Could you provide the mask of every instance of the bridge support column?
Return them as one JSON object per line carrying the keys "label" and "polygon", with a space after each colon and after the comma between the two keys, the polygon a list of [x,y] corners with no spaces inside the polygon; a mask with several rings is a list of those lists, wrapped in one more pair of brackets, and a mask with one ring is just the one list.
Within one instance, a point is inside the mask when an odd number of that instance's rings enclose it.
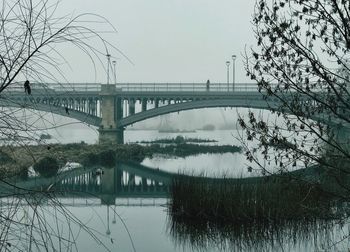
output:
{"label": "bridge support column", "polygon": [[103,168],[103,173],[101,176],[101,204],[104,205],[114,205],[115,203],[116,186],[115,185],[115,169],[113,168]]}
{"label": "bridge support column", "polygon": [[135,101],[132,99],[130,99],[129,102],[129,115],[134,115],[135,113]]}
{"label": "bridge support column", "polygon": [[142,112],[146,111],[147,109],[147,99],[143,98],[145,99],[142,99]]}
{"label": "bridge support column", "polygon": [[155,108],[158,108],[159,106],[159,99],[156,99],[154,100],[155,104]]}
{"label": "bridge support column", "polygon": [[114,167],[115,171],[115,179],[114,177],[115,183],[115,190],[118,194],[121,191],[122,187],[123,171],[119,168],[120,164],[117,164],[115,168]]}
{"label": "bridge support column", "polygon": [[120,98],[116,96],[117,91],[114,85],[101,85],[101,91],[100,95],[102,99],[101,106],[102,119],[101,124],[99,130],[99,143],[124,143],[124,128],[118,128],[117,123],[118,119],[122,118],[123,114],[123,108],[122,103]]}

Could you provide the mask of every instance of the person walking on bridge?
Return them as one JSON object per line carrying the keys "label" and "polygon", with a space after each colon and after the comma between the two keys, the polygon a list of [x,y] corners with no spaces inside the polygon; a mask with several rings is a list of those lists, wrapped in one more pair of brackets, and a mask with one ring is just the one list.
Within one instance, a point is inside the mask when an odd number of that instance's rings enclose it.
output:
{"label": "person walking on bridge", "polygon": [[210,83],[209,78],[206,83],[206,91],[209,91],[210,87]]}
{"label": "person walking on bridge", "polygon": [[25,93],[29,95],[31,94],[31,89],[30,84],[28,80],[26,80],[24,84]]}

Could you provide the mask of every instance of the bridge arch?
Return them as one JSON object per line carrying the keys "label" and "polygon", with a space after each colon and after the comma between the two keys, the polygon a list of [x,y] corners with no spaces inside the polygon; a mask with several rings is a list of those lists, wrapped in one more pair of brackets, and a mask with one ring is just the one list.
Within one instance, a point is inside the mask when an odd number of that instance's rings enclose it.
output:
{"label": "bridge arch", "polygon": [[[137,85],[136,89],[128,85],[124,89],[122,86],[102,85],[92,89],[87,86],[79,89],[74,87],[71,91],[60,89],[36,89],[31,96],[25,95],[21,87],[18,91],[13,91],[5,92],[0,98],[0,106],[5,107],[18,107],[44,111],[76,119],[99,128],[100,135],[105,134],[107,140],[113,139],[116,134],[120,135],[120,139],[122,139],[123,131],[125,127],[143,120],[170,113],[188,110],[205,108],[226,107],[236,107],[262,109],[267,110],[280,108],[281,102],[270,96],[267,101],[263,94],[259,93],[256,89],[256,85],[244,85],[243,89],[238,89],[233,92],[228,92],[225,85],[218,84],[211,87],[210,92],[206,89],[202,82],[199,86],[192,84],[186,87],[180,84],[180,89],[172,88],[168,89],[168,84],[164,85],[158,85],[152,84],[150,88],[143,85]],[[343,123],[335,118],[330,118],[322,114],[317,114],[312,119],[331,125],[338,125]],[[135,102],[141,104],[141,112],[135,113]],[[309,103],[307,95],[301,101]],[[150,108],[150,103],[154,103],[154,108]],[[66,112],[68,107],[69,113]]]}
{"label": "bridge arch", "polygon": [[200,100],[196,100],[188,102],[176,103],[151,109],[125,117],[121,119],[117,122],[117,127],[123,128],[133,124],[144,120],[162,115],[181,111],[197,109],[206,108],[229,107],[249,108],[264,109],[277,109],[280,104],[275,102],[268,103],[260,98],[261,99],[257,99],[249,101],[241,99],[237,100],[231,99],[222,99]]}

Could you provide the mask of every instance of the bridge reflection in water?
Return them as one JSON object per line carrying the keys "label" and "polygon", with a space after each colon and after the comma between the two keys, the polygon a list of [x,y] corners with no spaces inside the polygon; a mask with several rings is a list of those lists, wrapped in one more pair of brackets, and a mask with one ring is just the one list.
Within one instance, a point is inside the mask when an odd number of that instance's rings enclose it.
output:
{"label": "bridge reflection in water", "polygon": [[101,204],[114,205],[117,198],[164,198],[168,196],[171,179],[173,175],[170,173],[160,171],[137,164],[132,164],[118,163],[115,167],[107,168],[99,168],[87,171],[86,173],[68,176],[55,184],[54,190],[65,196],[70,197],[74,194],[79,194],[80,197],[90,197],[95,196],[101,199]]}
{"label": "bridge reflection in water", "polygon": [[[35,209],[37,204],[45,209],[56,204],[56,197],[60,205],[78,207],[84,207],[104,205],[103,207],[91,208],[95,213],[105,211],[102,218],[98,219],[99,223],[105,219],[105,233],[110,241],[109,235],[117,233],[116,226],[110,226],[111,223],[116,223],[116,206],[152,206],[165,204],[169,195],[171,183],[176,175],[174,174],[132,163],[118,163],[113,168],[97,167],[70,169],[60,173],[55,178],[30,178],[26,180],[12,181],[17,187],[6,188],[2,184],[0,190],[2,198],[0,202],[2,207],[12,206],[12,201],[6,201],[6,195],[12,195],[22,188],[54,192],[54,198],[40,196],[38,200],[34,197],[32,203],[29,198],[18,204],[32,204]],[[198,222],[192,220],[168,211],[166,221],[166,240],[170,236],[176,247],[182,247],[189,250],[218,251],[217,248],[228,251],[313,251],[317,248],[338,242],[337,238],[349,229],[348,225],[338,225],[331,219],[323,221],[303,219],[294,221],[288,220],[275,223],[256,222],[238,223],[210,223],[205,220]],[[152,208],[153,213],[157,213],[157,219],[164,221],[165,212]],[[348,246],[348,241],[341,241],[337,246]],[[152,223],[152,224],[163,229],[164,223]],[[144,209],[139,209],[137,213],[144,213]],[[131,219],[132,226],[139,227]],[[146,215],[144,219],[152,218]],[[252,179],[246,181],[257,182]],[[137,233],[136,228],[131,231]],[[150,238],[150,236],[144,235],[144,237]],[[78,212],[83,215],[84,211]],[[145,243],[149,241],[145,238]]]}
{"label": "bridge reflection in water", "polygon": [[170,190],[171,182],[175,174],[170,173],[156,169],[151,168],[135,163],[118,163],[113,167],[96,167],[68,169],[51,178],[37,177],[24,180],[10,180],[8,185],[2,184],[0,190],[2,198],[12,195],[20,195],[26,190],[37,190],[45,192],[55,193],[56,197],[61,199],[63,204],[72,205],[66,200],[76,198],[87,199],[94,204],[98,203],[94,199],[101,199],[98,204],[109,205],[114,205],[117,198],[127,199],[132,198],[136,198],[140,199],[145,198],[167,198]]}

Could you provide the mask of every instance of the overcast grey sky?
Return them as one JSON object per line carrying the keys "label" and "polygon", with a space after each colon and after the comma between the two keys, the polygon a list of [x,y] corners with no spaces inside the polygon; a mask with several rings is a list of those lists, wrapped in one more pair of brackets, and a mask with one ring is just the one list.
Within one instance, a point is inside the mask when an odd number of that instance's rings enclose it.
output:
{"label": "overcast grey sky", "polygon": [[[116,35],[110,37],[109,41],[121,50],[133,61],[134,65],[130,64],[126,59],[118,55],[117,72],[119,82],[203,82],[209,79],[213,82],[226,82],[226,69],[225,60],[231,60],[231,54],[237,54],[236,67],[236,82],[248,82],[243,66],[241,54],[244,50],[245,46],[249,47],[255,44],[252,29],[251,20],[255,1],[251,0],[122,0],[63,0],[60,5],[59,12],[63,14],[72,13],[92,12],[101,15],[106,18],[115,26],[118,31]],[[86,58],[76,57],[73,52],[70,59],[73,69],[67,76],[69,80],[85,82],[94,81],[94,76],[91,70],[91,65]],[[106,79],[105,73],[100,72],[96,80],[104,83]],[[232,67],[229,74],[232,78]]]}

